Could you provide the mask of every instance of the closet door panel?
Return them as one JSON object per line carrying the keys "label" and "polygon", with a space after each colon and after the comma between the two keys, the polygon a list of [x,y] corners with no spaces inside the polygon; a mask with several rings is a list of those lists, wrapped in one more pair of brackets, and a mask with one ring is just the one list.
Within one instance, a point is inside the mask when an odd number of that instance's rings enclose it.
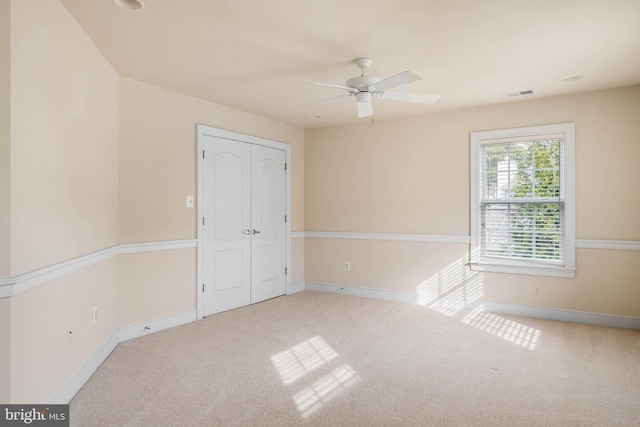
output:
{"label": "closet door panel", "polygon": [[285,239],[286,229],[285,217],[286,209],[285,152],[272,148],[253,145],[252,150],[252,193],[251,202],[252,240],[251,244],[252,260],[251,302],[254,303],[286,294],[286,243]]}
{"label": "closet door panel", "polygon": [[204,141],[203,184],[205,189],[203,211],[204,218],[203,233],[203,314],[208,315],[250,304],[251,299],[251,237],[249,233],[250,226],[251,182],[251,145],[213,137],[209,137]]}

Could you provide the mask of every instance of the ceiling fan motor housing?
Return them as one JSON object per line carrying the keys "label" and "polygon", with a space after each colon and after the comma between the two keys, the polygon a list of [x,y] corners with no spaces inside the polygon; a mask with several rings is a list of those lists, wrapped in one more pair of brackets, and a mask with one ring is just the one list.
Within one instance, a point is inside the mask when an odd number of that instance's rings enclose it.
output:
{"label": "ceiling fan motor housing", "polygon": [[355,77],[347,80],[346,86],[355,89],[359,92],[369,92],[370,90],[369,88],[377,82],[381,80],[375,77],[367,76],[361,76]]}

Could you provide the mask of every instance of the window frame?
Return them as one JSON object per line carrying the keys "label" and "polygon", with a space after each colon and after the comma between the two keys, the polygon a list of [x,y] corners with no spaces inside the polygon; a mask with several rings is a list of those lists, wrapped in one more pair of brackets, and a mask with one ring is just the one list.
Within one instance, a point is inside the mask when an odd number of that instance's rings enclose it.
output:
{"label": "window frame", "polygon": [[[561,123],[557,124],[473,132],[470,133],[471,158],[471,240],[470,265],[472,270],[504,273],[575,278],[575,123]],[[561,193],[563,193],[563,211],[561,215],[561,231],[564,262],[514,259],[491,257],[482,257],[481,252],[481,224],[482,212],[481,205],[483,201],[482,190],[482,173],[480,149],[482,145],[495,144],[496,140],[505,139],[505,144],[519,138],[529,139],[552,134],[563,134],[564,161],[562,168]]]}

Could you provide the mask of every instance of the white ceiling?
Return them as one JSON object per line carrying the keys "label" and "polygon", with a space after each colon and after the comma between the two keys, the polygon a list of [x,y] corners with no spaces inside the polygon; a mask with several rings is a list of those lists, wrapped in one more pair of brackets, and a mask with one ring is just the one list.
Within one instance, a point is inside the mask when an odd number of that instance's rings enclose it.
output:
{"label": "white ceiling", "polygon": [[[365,55],[375,60],[368,74],[382,79],[409,69],[424,79],[406,86],[408,92],[441,94],[437,104],[427,105],[384,100],[374,102],[375,120],[488,104],[507,102],[578,92],[640,84],[640,0],[199,0],[144,0],[146,7],[137,11],[120,9],[110,0],[61,0],[118,72],[124,76],[301,127],[308,128],[358,122],[354,97],[336,99],[304,108],[298,105],[343,94],[338,89],[300,84],[311,81],[341,85],[361,73],[352,60]],[[504,93],[532,89],[536,94],[517,98],[505,98]],[[583,80],[568,83],[561,81],[562,76],[585,75]]]}

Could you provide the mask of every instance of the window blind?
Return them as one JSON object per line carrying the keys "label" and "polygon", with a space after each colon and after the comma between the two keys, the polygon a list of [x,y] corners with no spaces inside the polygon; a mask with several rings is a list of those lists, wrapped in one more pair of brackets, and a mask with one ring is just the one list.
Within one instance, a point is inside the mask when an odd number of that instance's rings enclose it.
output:
{"label": "window blind", "polygon": [[480,145],[481,198],[480,203],[481,227],[480,240],[481,256],[526,260],[535,260],[554,263],[562,263],[564,259],[563,248],[563,226],[564,208],[562,175],[564,156],[562,138],[555,135],[551,138],[521,139],[511,139],[507,142],[489,141]]}

